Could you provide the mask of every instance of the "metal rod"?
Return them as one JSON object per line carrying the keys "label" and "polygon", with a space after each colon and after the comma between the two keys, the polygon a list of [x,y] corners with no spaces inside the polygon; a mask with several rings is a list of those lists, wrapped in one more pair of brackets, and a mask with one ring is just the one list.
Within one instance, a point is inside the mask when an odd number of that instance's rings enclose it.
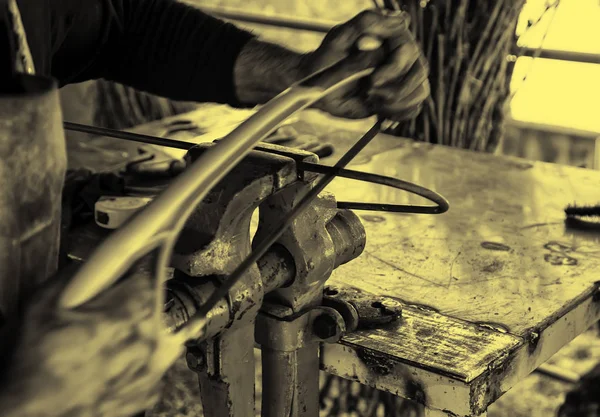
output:
{"label": "metal rod", "polygon": [[[249,13],[231,8],[222,8],[202,6],[202,10],[210,14],[226,19],[242,22],[262,25],[289,29],[293,29],[325,34],[330,31],[332,27],[341,23],[337,22],[315,19],[305,19],[287,16],[267,16],[256,13]],[[545,59],[594,64],[600,64],[600,54],[585,53],[545,49],[538,53],[536,48],[521,47],[517,55],[527,57],[537,57]]]}
{"label": "metal rod", "polygon": [[69,122],[65,122],[63,123],[65,130],[75,131],[85,133],[102,136],[112,137],[132,141],[155,145],[186,150],[188,150],[196,145],[195,144],[183,141],[140,134],[111,129],[85,125]]}
{"label": "metal rod", "polygon": [[356,202],[345,202],[339,201],[336,206],[341,209],[357,210],[386,211],[399,213],[428,214],[442,214],[449,210],[449,203],[444,197],[437,193],[415,184],[390,177],[369,173],[344,169],[306,162],[298,162],[298,168],[303,171],[312,172],[376,184],[383,185],[412,193],[424,198],[436,204],[435,206],[428,206],[406,205],[378,203]]}
{"label": "metal rod", "polygon": [[578,52],[562,51],[558,50],[542,49],[538,56],[536,52],[538,50],[534,48],[521,48],[519,54],[520,56],[531,57],[535,56],[540,58],[552,60],[557,60],[582,63],[595,64],[600,64],[600,54],[595,54]]}

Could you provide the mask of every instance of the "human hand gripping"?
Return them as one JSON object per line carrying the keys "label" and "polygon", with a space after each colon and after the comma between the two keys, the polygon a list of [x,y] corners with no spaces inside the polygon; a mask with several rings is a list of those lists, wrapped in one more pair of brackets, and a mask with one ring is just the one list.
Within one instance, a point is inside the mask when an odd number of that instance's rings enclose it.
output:
{"label": "human hand gripping", "polygon": [[[319,47],[313,52],[305,55],[301,61],[302,72],[307,75],[329,66],[347,57],[352,54],[361,38],[377,38],[382,44],[378,51],[380,55],[375,71],[365,82],[357,83],[356,88],[337,94],[331,94],[314,106],[337,117],[356,119],[365,118],[376,114],[392,120],[401,121],[415,117],[419,114],[422,104],[430,95],[428,64],[420,48],[409,29],[410,19],[407,13],[387,13],[369,10],[361,13],[349,21],[333,28],[326,36]],[[349,67],[349,75],[354,70]]]}

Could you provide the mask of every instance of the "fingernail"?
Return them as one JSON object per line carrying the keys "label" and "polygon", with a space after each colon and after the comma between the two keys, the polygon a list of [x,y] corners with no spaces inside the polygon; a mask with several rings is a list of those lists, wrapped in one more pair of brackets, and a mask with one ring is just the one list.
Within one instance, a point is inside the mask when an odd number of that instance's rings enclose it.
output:
{"label": "fingernail", "polygon": [[357,48],[361,51],[371,51],[379,49],[382,45],[382,41],[377,38],[370,36],[365,36],[361,38],[360,38],[357,43]]}

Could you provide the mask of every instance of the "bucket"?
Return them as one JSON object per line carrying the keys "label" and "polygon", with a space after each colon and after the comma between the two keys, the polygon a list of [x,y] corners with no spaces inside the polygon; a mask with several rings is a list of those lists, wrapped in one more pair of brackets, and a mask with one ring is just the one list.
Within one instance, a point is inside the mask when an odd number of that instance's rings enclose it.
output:
{"label": "bucket", "polygon": [[61,196],[67,164],[66,149],[57,84],[53,79],[36,75],[16,74],[13,82],[3,83],[0,92],[0,312],[0,327],[18,313],[22,300],[47,278],[56,272],[58,265],[61,213]]}

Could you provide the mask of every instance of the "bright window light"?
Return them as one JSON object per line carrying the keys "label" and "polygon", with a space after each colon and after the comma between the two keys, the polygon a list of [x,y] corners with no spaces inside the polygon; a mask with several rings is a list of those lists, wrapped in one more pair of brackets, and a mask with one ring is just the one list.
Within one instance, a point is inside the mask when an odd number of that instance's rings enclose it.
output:
{"label": "bright window light", "polygon": [[[523,121],[600,132],[600,65],[540,59],[518,58],[511,87],[519,90],[511,103],[512,119]],[[551,10],[540,23],[521,38],[520,44],[532,48],[537,48],[541,44],[545,49],[600,54],[600,0],[562,0],[554,16]],[[535,20],[545,8],[546,0],[528,0],[517,33],[522,33],[528,19]],[[520,81],[527,75],[525,82]]]}

